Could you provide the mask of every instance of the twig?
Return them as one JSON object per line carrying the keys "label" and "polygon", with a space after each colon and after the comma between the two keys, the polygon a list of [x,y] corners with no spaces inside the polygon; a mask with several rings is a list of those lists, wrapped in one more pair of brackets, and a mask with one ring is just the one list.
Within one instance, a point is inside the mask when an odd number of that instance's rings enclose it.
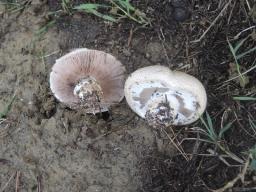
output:
{"label": "twig", "polygon": [[211,155],[216,156],[225,164],[229,167],[237,167],[237,166],[241,167],[241,165],[232,165],[228,163],[224,157],[226,156],[227,157],[229,156],[225,155],[221,155],[219,154],[215,151],[211,149],[207,149],[207,150]]}
{"label": "twig", "polygon": [[18,192],[19,191],[20,177],[20,171],[17,171],[16,176],[16,183],[15,192]]}
{"label": "twig", "polygon": [[37,192],[41,192],[41,176],[38,176],[37,179],[38,184],[37,188]]}
{"label": "twig", "polygon": [[130,47],[133,35],[133,28],[131,28],[129,34],[128,43],[127,41],[127,46]]}
{"label": "twig", "polygon": [[178,150],[182,155],[185,159],[187,161],[189,161],[189,159],[186,154],[181,147],[181,150],[176,144],[174,141],[169,135],[164,128],[163,130],[162,128],[163,131],[172,143]]}
{"label": "twig", "polygon": [[[253,70],[256,69],[256,65],[246,71],[240,74],[243,75],[244,75]],[[231,81],[235,79],[240,77],[240,75],[236,76],[223,82],[223,84]],[[253,64],[255,64],[256,62],[256,60],[255,60]]]}
{"label": "twig", "polygon": [[208,32],[215,24],[219,18],[223,15],[224,12],[230,4],[232,0],[229,0],[229,1],[223,8],[219,14],[214,20],[211,24],[206,30],[200,37],[199,39],[192,41],[190,42],[195,43],[200,42]]}
{"label": "twig", "polygon": [[251,159],[251,155],[249,155],[242,171],[242,172],[237,175],[237,177],[236,177],[232,180],[228,182],[225,186],[221,188],[216,190],[212,190],[212,192],[223,192],[228,189],[234,186],[238,180],[241,180],[241,182],[244,182],[244,178],[249,165],[250,159]]}
{"label": "twig", "polygon": [[251,26],[243,30],[236,35],[235,34],[234,39],[238,39],[239,37],[242,33],[247,31],[256,27],[256,25],[252,26]]}
{"label": "twig", "polygon": [[170,60],[166,49],[164,44],[165,40],[165,37],[161,28],[160,29],[161,36],[158,31],[158,36],[161,42],[162,47],[164,51],[165,56],[169,66],[170,68]]}
{"label": "twig", "polygon": [[49,54],[41,56],[42,58],[46,58],[51,56],[60,52],[60,50],[57,50]]}
{"label": "twig", "polygon": [[232,17],[233,12],[236,5],[237,1],[235,1],[233,7],[232,7],[228,18],[228,22],[227,23],[229,24]]}
{"label": "twig", "polygon": [[247,1],[249,0],[246,0],[247,5],[249,10],[251,10],[251,7],[249,2]]}

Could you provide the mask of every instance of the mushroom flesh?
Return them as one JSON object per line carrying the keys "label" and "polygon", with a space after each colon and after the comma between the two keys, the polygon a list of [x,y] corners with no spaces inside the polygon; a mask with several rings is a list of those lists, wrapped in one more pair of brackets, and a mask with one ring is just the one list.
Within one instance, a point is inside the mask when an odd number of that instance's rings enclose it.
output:
{"label": "mushroom flesh", "polygon": [[127,102],[131,109],[141,117],[146,119],[150,125],[155,126],[162,125],[166,126],[173,125],[184,125],[189,124],[197,120],[204,111],[206,107],[207,99],[205,88],[199,80],[192,76],[182,72],[172,71],[166,67],[157,65],[142,68],[132,73],[125,82],[125,95]]}

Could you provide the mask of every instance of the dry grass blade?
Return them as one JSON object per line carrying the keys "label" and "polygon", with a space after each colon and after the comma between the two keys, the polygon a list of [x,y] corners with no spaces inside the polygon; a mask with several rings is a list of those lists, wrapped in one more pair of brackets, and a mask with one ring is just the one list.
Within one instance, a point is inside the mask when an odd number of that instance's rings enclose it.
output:
{"label": "dry grass blade", "polygon": [[209,31],[215,24],[219,18],[223,15],[224,11],[227,9],[230,4],[231,4],[232,0],[229,0],[229,1],[223,8],[219,14],[214,20],[211,24],[200,37],[199,39],[192,41],[192,43],[197,43],[201,41]]}
{"label": "dry grass blade", "polygon": [[20,178],[20,174],[21,176],[20,171],[17,171],[16,176],[16,181],[15,192],[19,192]]}
{"label": "dry grass blade", "polygon": [[185,159],[187,161],[189,161],[189,159],[187,155],[182,148],[178,147],[176,143],[175,142],[166,131],[167,130],[162,129],[162,130],[166,135],[168,138],[181,154]]}
{"label": "dry grass blade", "polygon": [[251,156],[250,154],[249,157],[247,159],[247,161],[246,161],[244,166],[242,172],[237,175],[237,177],[236,177],[232,180],[228,182],[225,186],[221,188],[216,190],[212,190],[212,192],[222,192],[226,191],[226,190],[231,188],[235,185],[238,180],[242,180],[240,181],[244,182],[244,178],[248,168],[250,162]]}

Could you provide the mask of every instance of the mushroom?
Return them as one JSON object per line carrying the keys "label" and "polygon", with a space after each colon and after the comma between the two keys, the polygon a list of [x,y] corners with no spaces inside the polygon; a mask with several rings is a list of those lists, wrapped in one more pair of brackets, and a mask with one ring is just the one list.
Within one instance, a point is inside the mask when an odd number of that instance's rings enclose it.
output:
{"label": "mushroom", "polygon": [[67,54],[56,60],[56,62],[52,68],[50,75],[50,87],[55,97],[61,102],[74,109],[84,109],[86,113],[97,113],[107,111],[110,105],[120,102],[124,98],[124,93],[123,89],[124,85],[125,71],[125,67],[113,56],[102,51],[93,50],[82,48],[81,49],[77,49]]}
{"label": "mushroom", "polygon": [[165,126],[176,125],[185,125],[196,121],[204,111],[206,107],[207,99],[205,88],[199,80],[192,76],[182,72],[176,71],[172,71],[167,67],[155,65],[156,66],[150,66],[139,69],[132,73],[128,78],[125,83],[124,93],[128,104],[135,113],[136,113],[141,117],[146,119],[151,126],[155,127],[161,125]]}

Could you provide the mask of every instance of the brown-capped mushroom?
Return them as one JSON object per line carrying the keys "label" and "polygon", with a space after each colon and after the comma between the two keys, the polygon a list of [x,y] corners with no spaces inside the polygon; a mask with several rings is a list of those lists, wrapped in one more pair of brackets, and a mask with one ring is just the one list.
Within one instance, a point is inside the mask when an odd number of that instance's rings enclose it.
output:
{"label": "brown-capped mushroom", "polygon": [[86,49],[85,47],[80,49],[77,49],[67,54],[56,60],[56,62],[52,68],[50,75],[50,87],[55,97],[61,102],[74,109],[83,109],[87,113],[95,113],[107,111],[110,105],[120,102],[124,96],[124,90],[123,92],[125,73],[125,67],[113,56],[102,51]]}

